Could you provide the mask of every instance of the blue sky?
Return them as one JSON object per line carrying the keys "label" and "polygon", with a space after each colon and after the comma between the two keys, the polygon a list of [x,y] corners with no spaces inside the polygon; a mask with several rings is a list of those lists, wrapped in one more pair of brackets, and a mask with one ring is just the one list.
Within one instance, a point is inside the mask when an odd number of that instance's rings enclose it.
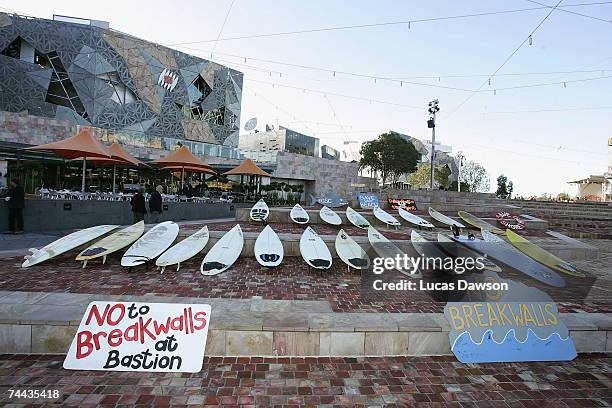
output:
{"label": "blue sky", "polygon": [[[341,148],[343,140],[367,140],[390,128],[425,140],[431,137],[425,123],[427,103],[436,97],[441,103],[436,139],[464,152],[466,157],[483,164],[493,180],[503,172],[513,181],[518,195],[573,192],[565,182],[606,171],[608,164],[607,138],[612,137],[612,78],[600,78],[612,75],[612,23],[555,10],[532,37],[532,45],[526,43],[482,90],[487,92],[472,93],[498,68],[550,11],[545,9],[495,15],[355,29],[211,42],[215,39],[328,27],[413,20],[496,11],[527,9],[539,6],[530,1],[441,1],[437,2],[359,1],[299,1],[235,0],[221,34],[221,28],[232,0],[168,2],[164,1],[132,2],[109,0],[94,3],[81,1],[27,2],[6,0],[1,7],[48,19],[56,13],[111,21],[111,27],[165,45],[198,42],[173,46],[183,51],[209,58],[214,47],[213,59],[245,72],[242,123],[256,115],[261,123],[276,123],[322,138],[322,143]],[[567,8],[563,9],[612,21],[612,3]],[[253,60],[248,57],[375,76],[377,80]],[[556,83],[558,84],[506,90],[501,88]],[[381,78],[406,78],[404,84]],[[562,6],[581,2],[562,1]],[[363,99],[345,98],[337,93]],[[409,81],[432,85],[412,85]]]}

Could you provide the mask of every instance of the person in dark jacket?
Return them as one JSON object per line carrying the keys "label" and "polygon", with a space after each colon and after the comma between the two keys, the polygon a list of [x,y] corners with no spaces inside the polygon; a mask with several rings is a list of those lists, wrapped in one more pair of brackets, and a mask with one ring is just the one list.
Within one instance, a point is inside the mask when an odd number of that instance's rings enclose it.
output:
{"label": "person in dark jacket", "polygon": [[151,215],[151,222],[158,223],[160,220],[162,212],[162,198],[161,194],[163,191],[163,187],[159,184],[151,195],[149,199],[149,211]]}
{"label": "person in dark jacket", "polygon": [[143,189],[139,189],[134,195],[131,200],[131,206],[133,214],[134,219],[134,223],[144,220],[145,214],[147,214],[144,195],[142,193]]}
{"label": "person in dark jacket", "polygon": [[18,234],[23,233],[23,210],[25,206],[25,196],[23,188],[19,184],[19,182],[16,178],[11,181],[11,187],[6,198],[9,208],[9,229],[11,233]]}

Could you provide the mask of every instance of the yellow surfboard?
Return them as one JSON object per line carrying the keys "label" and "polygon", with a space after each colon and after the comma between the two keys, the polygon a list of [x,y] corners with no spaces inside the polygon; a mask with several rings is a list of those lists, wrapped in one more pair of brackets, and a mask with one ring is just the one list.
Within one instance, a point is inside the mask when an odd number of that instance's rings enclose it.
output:
{"label": "yellow surfboard", "polygon": [[493,233],[501,235],[504,234],[504,230],[500,229],[477,217],[467,212],[463,211],[458,211],[459,217],[467,223],[479,229],[484,229]]}
{"label": "yellow surfboard", "polygon": [[96,242],[81,252],[76,258],[77,261],[83,261],[83,267],[85,267],[88,260],[96,258],[103,257],[103,262],[105,264],[106,256],[128,246],[137,240],[144,232],[144,221],[141,221],[132,225],[122,229]]}
{"label": "yellow surfboard", "polygon": [[586,275],[574,266],[531,242],[509,229],[507,229],[506,232],[507,237],[512,245],[514,245],[517,249],[538,262],[555,270],[572,276],[581,277],[585,277]]}

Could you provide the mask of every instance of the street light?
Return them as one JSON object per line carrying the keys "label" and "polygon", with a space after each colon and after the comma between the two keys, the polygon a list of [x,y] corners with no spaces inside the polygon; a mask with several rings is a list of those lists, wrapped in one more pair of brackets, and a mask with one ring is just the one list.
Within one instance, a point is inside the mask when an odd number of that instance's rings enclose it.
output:
{"label": "street light", "polygon": [[428,128],[432,128],[432,135],[431,158],[431,164],[430,185],[430,189],[434,189],[434,172],[435,166],[434,168],[435,152],[435,124],[436,114],[440,109],[438,106],[439,101],[436,99],[428,103],[428,111],[430,115],[428,122],[427,120]]}
{"label": "street light", "polygon": [[457,155],[458,167],[457,187],[459,189],[456,191],[460,192],[461,190],[461,170],[463,166],[465,157],[461,151],[459,151]]}

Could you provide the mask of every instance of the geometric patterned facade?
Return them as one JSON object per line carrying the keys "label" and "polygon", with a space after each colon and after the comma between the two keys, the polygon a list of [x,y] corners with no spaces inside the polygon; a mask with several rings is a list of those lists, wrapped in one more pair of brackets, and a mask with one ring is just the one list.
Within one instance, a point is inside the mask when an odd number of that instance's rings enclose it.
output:
{"label": "geometric patterned facade", "polygon": [[168,137],[238,147],[243,74],[231,68],[106,28],[70,22],[23,17],[11,14],[0,13],[0,110],[15,112],[28,111],[30,115],[71,120],[81,125],[92,126],[119,132],[139,133],[148,136]]}

